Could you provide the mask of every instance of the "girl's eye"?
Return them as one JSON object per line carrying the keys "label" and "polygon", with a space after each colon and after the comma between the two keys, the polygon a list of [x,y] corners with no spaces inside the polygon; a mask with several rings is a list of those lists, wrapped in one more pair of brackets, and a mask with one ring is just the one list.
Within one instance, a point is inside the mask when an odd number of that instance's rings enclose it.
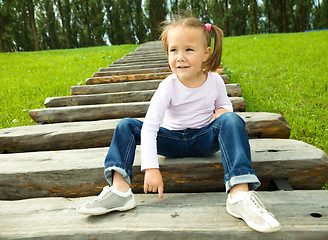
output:
{"label": "girl's eye", "polygon": [[176,49],[171,49],[170,52],[176,52],[178,50]]}
{"label": "girl's eye", "polygon": [[193,51],[193,49],[189,48],[187,49],[185,50],[187,51]]}

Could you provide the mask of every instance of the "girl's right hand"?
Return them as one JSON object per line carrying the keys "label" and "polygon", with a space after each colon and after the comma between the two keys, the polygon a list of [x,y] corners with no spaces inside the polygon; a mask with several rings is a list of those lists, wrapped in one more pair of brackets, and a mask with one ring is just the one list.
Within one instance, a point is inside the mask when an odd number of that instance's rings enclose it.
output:
{"label": "girl's right hand", "polygon": [[163,183],[162,176],[159,169],[157,168],[153,168],[155,169],[147,169],[145,170],[144,185],[144,193],[153,192],[157,192],[158,190],[159,198],[160,202],[163,198],[164,185]]}

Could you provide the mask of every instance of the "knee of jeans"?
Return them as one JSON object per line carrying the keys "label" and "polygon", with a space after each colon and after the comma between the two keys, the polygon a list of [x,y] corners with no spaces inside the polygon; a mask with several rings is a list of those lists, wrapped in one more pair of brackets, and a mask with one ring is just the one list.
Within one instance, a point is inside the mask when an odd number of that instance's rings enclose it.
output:
{"label": "knee of jeans", "polygon": [[222,114],[219,119],[221,120],[220,121],[224,122],[224,124],[227,124],[233,126],[245,126],[245,122],[244,121],[240,116],[233,112],[229,112]]}
{"label": "knee of jeans", "polygon": [[120,120],[117,125],[116,128],[124,128],[129,127],[130,123],[134,120],[131,118],[124,118]]}

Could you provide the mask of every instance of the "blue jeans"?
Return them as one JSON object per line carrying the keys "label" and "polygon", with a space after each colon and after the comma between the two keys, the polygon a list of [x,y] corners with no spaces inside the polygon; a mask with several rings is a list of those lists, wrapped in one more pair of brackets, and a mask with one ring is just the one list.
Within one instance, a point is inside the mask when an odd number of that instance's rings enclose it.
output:
{"label": "blue jeans", "polygon": [[[244,183],[248,183],[250,190],[254,190],[261,185],[252,167],[249,142],[244,120],[236,114],[230,112],[225,113],[205,127],[199,129],[169,130],[160,126],[157,138],[157,150],[159,155],[173,158],[190,157],[199,157],[210,156],[221,149],[221,157],[225,173],[224,179],[227,193],[235,185]],[[116,127],[108,153],[105,160],[105,170],[104,172],[106,180],[112,185],[112,179],[113,171],[120,173],[126,181],[131,185],[132,173],[132,166],[134,161],[136,145],[140,145],[140,136],[143,123],[136,119],[126,118],[119,121]]]}

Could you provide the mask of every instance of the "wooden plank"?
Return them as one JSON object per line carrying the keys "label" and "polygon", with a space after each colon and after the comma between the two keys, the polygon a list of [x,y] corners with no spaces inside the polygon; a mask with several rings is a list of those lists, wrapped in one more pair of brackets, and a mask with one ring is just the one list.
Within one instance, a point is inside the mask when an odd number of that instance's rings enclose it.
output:
{"label": "wooden plank", "polygon": [[155,61],[151,63],[146,63],[142,64],[138,63],[128,64],[114,64],[107,66],[109,67],[99,69],[99,71],[104,71],[121,70],[129,70],[134,69],[134,70],[138,69],[155,68],[164,67],[168,67],[168,63],[167,62],[159,61]]}
{"label": "wooden plank", "polygon": [[[77,149],[103,147],[109,146],[115,127],[119,120],[117,118],[112,120],[106,120],[82,122],[64,123],[27,126],[17,127],[6,129],[0,129],[0,149],[2,149],[9,153],[57,150],[72,149]],[[249,113],[237,113],[246,121],[246,128],[250,137],[267,138],[288,138],[290,133],[290,128],[288,124],[281,115],[268,113]]]}
{"label": "wooden plank", "polygon": [[[123,75],[113,76],[109,76],[95,77],[86,79],[86,85],[101,84],[116,83],[123,82],[136,81],[153,80],[157,80],[164,79],[169,76],[173,72],[161,72],[159,73],[137,74]],[[223,77],[225,84],[229,83],[227,78]]]}
{"label": "wooden plank", "polygon": [[146,55],[140,55],[136,56],[132,55],[128,56],[127,55],[123,57],[122,58],[117,60],[116,62],[128,62],[141,61],[145,62],[150,61],[168,61],[168,59],[166,55],[164,54],[150,55],[152,56],[148,55],[144,54]]}
{"label": "wooden plank", "polygon": [[[0,201],[0,215],[4,218],[0,223],[1,232],[0,238],[5,239],[78,239],[156,239],[160,240],[175,239],[186,239],[191,240],[206,239],[210,240],[223,239],[265,240],[296,239],[300,240],[317,239],[326,239],[328,235],[328,195],[323,191],[295,191],[291,192],[260,192],[264,200],[264,204],[270,212],[273,212],[278,220],[282,225],[282,231],[268,234],[259,233],[250,229],[242,220],[234,218],[226,212],[225,207],[227,197],[225,193],[200,193],[164,194],[163,202],[158,202],[157,195],[147,194],[135,194],[137,207],[127,212],[115,212],[98,217],[81,215],[76,212],[76,207],[95,198],[94,197],[80,198],[44,198],[15,201]],[[317,212],[323,217],[317,218],[310,216]]]}
{"label": "wooden plank", "polygon": [[142,56],[157,57],[155,56],[167,57],[165,53],[164,52],[164,51],[160,52],[147,52],[149,53],[145,52],[147,53],[139,52],[132,52],[124,56],[131,57],[138,57]]}
{"label": "wooden plank", "polygon": [[159,85],[162,80],[147,80],[145,81],[125,82],[119,83],[115,83],[96,85],[88,85],[72,86],[70,90],[70,94],[73,95],[96,94],[101,93],[110,93],[130,91],[152,90],[153,90],[157,89]]}
{"label": "wooden plank", "polygon": [[[144,117],[147,111],[149,106],[149,102],[130,102],[128,103],[100,104],[94,105],[71,106],[65,107],[56,107],[52,108],[40,109],[31,110],[29,114],[34,121],[38,123],[56,123],[65,122],[84,121],[88,121],[108,119],[112,119],[128,117]],[[246,107],[245,100],[240,97],[231,97],[230,100],[232,104],[234,111],[238,112],[241,111],[245,111]]]}
{"label": "wooden plank", "polygon": [[109,146],[116,126],[119,120],[120,119],[113,119],[111,120],[91,121],[85,122],[63,123],[28,126],[24,126],[5,129],[0,129],[0,149],[4,149],[8,153],[43,151],[91,148]]}
{"label": "wooden plank", "polygon": [[[101,104],[118,103],[137,102],[150,101],[152,97],[156,90],[144,90],[140,91],[132,91],[126,92],[106,93],[98,94],[80,95],[60,97],[50,97],[45,100],[44,105],[47,107],[60,107],[69,106],[90,105]],[[232,86],[227,87],[228,96],[232,97],[240,96],[241,92],[240,87],[233,85],[237,87],[230,87]],[[240,103],[245,110],[245,106],[244,103]]]}
{"label": "wooden plank", "polygon": [[[144,81],[127,82],[117,83],[89,85],[72,86],[70,90],[70,95],[80,95],[91,94],[106,93],[110,93],[130,91],[155,90],[156,90],[162,80],[148,80]],[[236,97],[241,96],[241,89],[239,84],[226,84],[226,88],[228,93],[228,96],[232,97]],[[225,79],[226,75],[221,75]],[[230,81],[226,77],[226,82]]]}
{"label": "wooden plank", "polygon": [[[78,150],[6,154],[0,154],[0,196],[4,199],[19,199],[35,197],[61,196],[70,197],[88,196],[97,194],[100,188],[107,184],[103,176],[103,163],[109,147]],[[319,189],[327,182],[328,170],[328,157],[325,152],[305,143],[288,139],[251,139],[252,165],[262,184],[260,190],[269,189],[271,178],[288,178],[291,185],[295,190],[302,189]],[[219,152],[209,157],[197,158],[166,158],[159,155],[159,162],[165,185],[165,192],[191,192],[224,191],[224,172],[221,160],[221,154]],[[142,192],[144,173],[140,171],[140,150],[138,145],[133,170],[133,178],[132,185],[134,192]]]}
{"label": "wooden plank", "polygon": [[165,68],[156,68],[138,69],[133,69],[122,71],[123,70],[118,70],[103,72],[105,71],[99,72],[97,72],[93,74],[93,77],[113,76],[121,75],[134,74],[140,74],[153,73],[166,72],[170,72],[170,69],[167,67],[163,67]]}
{"label": "wooden plank", "polygon": [[165,72],[161,73],[157,73],[139,74],[130,75],[110,76],[100,77],[90,78],[86,79],[85,84],[86,82],[86,85],[98,84],[111,83],[123,82],[132,81],[149,80],[153,80],[164,79],[172,73],[170,72]]}
{"label": "wooden plank", "polygon": [[62,107],[71,106],[92,105],[101,104],[120,103],[137,102],[141,102],[150,101],[152,97],[156,90],[144,90],[142,91],[133,91],[127,92],[109,93],[86,95],[69,96],[63,97],[51,97],[46,99],[44,103],[45,107]]}
{"label": "wooden plank", "polygon": [[39,109],[31,110],[29,114],[34,121],[40,123],[54,123],[67,122],[84,121],[88,121],[108,119],[113,119],[127,117],[143,117],[148,109],[149,102],[137,102],[135,103],[109,104],[105,104],[82,106],[78,106],[55,108]]}

